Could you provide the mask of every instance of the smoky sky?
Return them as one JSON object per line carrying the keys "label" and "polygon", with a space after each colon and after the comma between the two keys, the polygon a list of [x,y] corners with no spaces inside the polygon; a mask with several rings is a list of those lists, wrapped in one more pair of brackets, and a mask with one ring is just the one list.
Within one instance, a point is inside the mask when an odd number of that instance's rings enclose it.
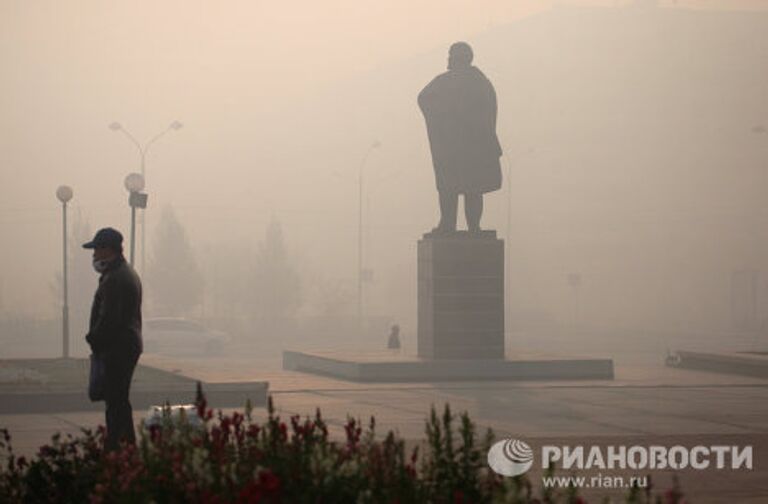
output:
{"label": "smoky sky", "polygon": [[[4,1],[0,7],[0,184],[4,190],[0,205],[0,288],[3,310],[54,317],[58,309],[49,285],[61,266],[60,208],[53,194],[60,183],[74,187],[70,212],[94,228],[110,225],[128,232],[129,212],[122,178],[139,168],[136,147],[106,126],[117,120],[143,142],[177,119],[186,125],[159,140],[147,155],[148,239],[163,209],[172,206],[186,228],[200,263],[222,260],[213,253],[217,247],[256,247],[271,219],[280,219],[288,249],[305,277],[354,278],[357,240],[357,176],[369,146],[381,142],[364,164],[365,266],[375,271],[375,281],[368,289],[369,310],[407,320],[415,315],[415,241],[436,222],[437,204],[426,136],[415,100],[419,89],[445,68],[448,45],[460,39],[474,44],[476,64],[493,80],[499,97],[499,133],[504,149],[505,188],[488,198],[485,225],[509,234],[512,296],[520,310],[567,316],[571,293],[565,280],[574,270],[584,273],[584,311],[596,321],[668,318],[673,325],[728,311],[728,276],[733,269],[764,267],[764,240],[755,233],[767,213],[758,206],[767,182],[758,169],[768,156],[768,134],[760,135],[759,125],[768,124],[766,55],[766,14],[747,13],[761,2],[661,2],[657,9],[628,2],[439,1],[383,2],[338,0],[329,2],[28,2]],[[691,302],[692,293],[701,291],[706,301]]]}

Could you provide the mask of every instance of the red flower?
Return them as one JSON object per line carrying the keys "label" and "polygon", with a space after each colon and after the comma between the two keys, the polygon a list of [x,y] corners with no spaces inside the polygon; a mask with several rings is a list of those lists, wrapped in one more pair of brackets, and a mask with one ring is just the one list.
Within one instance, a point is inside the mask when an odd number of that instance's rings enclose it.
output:
{"label": "red flower", "polygon": [[665,497],[664,502],[667,504],[684,504],[684,500],[682,499],[682,495],[677,489],[673,488],[665,491]]}
{"label": "red flower", "polygon": [[280,479],[273,473],[269,470],[262,470],[259,475],[259,482],[267,492],[273,493],[279,490],[280,484]]}
{"label": "red flower", "polygon": [[244,486],[241,490],[238,495],[237,502],[245,504],[248,503],[256,503],[261,501],[263,494],[259,484],[255,481],[251,481]]}

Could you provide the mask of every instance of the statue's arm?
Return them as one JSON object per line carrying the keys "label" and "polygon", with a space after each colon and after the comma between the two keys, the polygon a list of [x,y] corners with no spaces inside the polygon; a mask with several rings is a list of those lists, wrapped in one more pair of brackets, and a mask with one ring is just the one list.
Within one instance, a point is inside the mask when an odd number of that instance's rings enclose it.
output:
{"label": "statue's arm", "polygon": [[497,96],[493,86],[488,80],[488,98],[490,126],[491,128],[490,133],[497,144],[498,155],[501,156],[503,152],[496,133],[498,109],[497,102]]}
{"label": "statue's arm", "polygon": [[444,74],[441,74],[433,79],[430,83],[425,86],[418,96],[418,104],[423,113],[426,114],[433,108],[435,97],[439,82]]}
{"label": "statue's arm", "polygon": [[431,82],[419,93],[417,100],[419,107],[423,113],[426,113],[429,106],[429,98]]}
{"label": "statue's arm", "polygon": [[485,106],[486,108],[485,113],[489,121],[489,125],[494,133],[496,131],[497,115],[498,111],[497,104],[497,96],[494,88],[491,82],[486,78],[485,82],[486,84],[486,89],[485,93],[486,95]]}

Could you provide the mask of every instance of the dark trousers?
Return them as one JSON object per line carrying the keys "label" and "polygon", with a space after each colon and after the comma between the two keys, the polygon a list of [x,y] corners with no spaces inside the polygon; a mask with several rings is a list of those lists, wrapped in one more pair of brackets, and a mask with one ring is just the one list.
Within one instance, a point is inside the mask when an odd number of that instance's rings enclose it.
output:
{"label": "dark trousers", "polygon": [[139,357],[139,353],[129,351],[125,352],[115,351],[107,355],[105,362],[105,383],[106,425],[107,435],[105,446],[106,450],[116,450],[122,440],[134,444],[136,439],[132,414],[132,408],[129,398],[131,380]]}
{"label": "dark trousers", "polygon": [[[441,214],[439,229],[446,231],[452,231],[456,230],[458,199],[459,193],[451,193],[443,191],[439,193],[439,198]],[[469,231],[480,231],[480,221],[483,210],[483,197],[482,193],[464,193],[464,203],[465,217]]]}

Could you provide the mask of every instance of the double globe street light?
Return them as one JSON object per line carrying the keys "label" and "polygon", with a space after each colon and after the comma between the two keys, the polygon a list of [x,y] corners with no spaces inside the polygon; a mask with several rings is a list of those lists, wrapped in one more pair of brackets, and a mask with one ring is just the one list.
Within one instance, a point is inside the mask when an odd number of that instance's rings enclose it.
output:
{"label": "double globe street light", "polygon": [[[62,358],[70,358],[69,346],[69,314],[68,291],[68,240],[67,207],[68,203],[73,197],[73,189],[66,185],[60,185],[56,191],[56,196],[62,205],[62,265],[63,269],[62,282]],[[137,173],[131,173],[125,179],[124,184],[129,193],[129,204],[131,208],[131,229],[130,262],[133,267],[135,252],[135,217],[137,208],[146,208],[148,195],[142,192],[145,186],[144,177]]]}
{"label": "double globe street light", "polygon": [[[109,129],[115,132],[120,132],[134,144],[138,150],[140,155],[140,174],[142,178],[142,187],[139,191],[143,189],[146,177],[146,156],[151,146],[166,134],[171,131],[175,131],[180,130],[184,125],[180,122],[176,120],[170,123],[168,127],[153,137],[142,145],[131,132],[124,128],[120,122],[114,122],[109,125]],[[144,273],[145,267],[145,257],[146,259],[145,249],[146,227],[145,212],[141,213],[141,272]],[[146,208],[146,198],[144,198],[144,206],[138,207],[143,209]],[[135,207],[132,206],[135,213]]]}

